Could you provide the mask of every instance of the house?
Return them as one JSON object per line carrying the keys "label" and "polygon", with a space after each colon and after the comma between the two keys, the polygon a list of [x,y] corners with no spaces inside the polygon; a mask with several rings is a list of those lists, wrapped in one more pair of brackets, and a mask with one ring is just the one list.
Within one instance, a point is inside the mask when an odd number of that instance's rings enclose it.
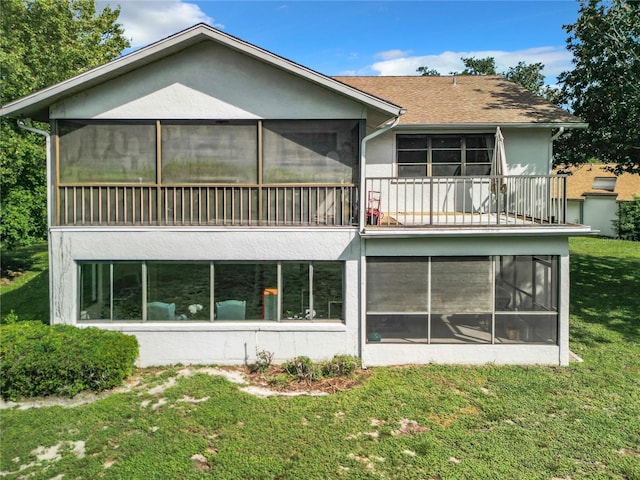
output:
{"label": "house", "polygon": [[[565,176],[551,174],[552,143],[565,129],[585,127],[577,119],[499,77],[328,77],[201,23],[133,53],[4,106],[2,115],[50,122],[48,203],[52,322],[113,329],[136,335],[141,345],[140,365],[203,363],[238,364],[254,360],[257,351],[268,350],[280,361],[302,354],[319,361],[340,354],[360,355],[366,365],[438,362],[517,364],[568,364],[569,236],[590,234],[591,228],[567,221]],[[493,161],[497,128],[503,133],[506,165]]]}
{"label": "house", "polygon": [[612,221],[619,219],[617,216],[621,202],[633,201],[634,196],[640,196],[640,175],[628,173],[616,175],[610,170],[616,166],[612,164],[586,164],[578,167],[572,167],[567,170],[567,218],[570,222],[590,225],[594,229],[598,231],[600,235],[611,237],[617,237]]}

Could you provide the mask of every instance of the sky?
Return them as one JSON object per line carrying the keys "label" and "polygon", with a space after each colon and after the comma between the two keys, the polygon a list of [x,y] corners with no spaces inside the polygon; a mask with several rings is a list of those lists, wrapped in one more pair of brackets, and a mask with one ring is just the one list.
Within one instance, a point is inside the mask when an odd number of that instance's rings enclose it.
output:
{"label": "sky", "polygon": [[314,1],[296,0],[264,1],[162,0],[96,1],[97,8],[121,6],[120,22],[134,50],[198,23],[202,22],[326,75],[415,75],[417,67],[426,66],[444,75],[464,69],[461,57],[495,57],[498,72],[503,72],[520,61],[544,64],[545,84],[555,84],[558,73],[571,69],[571,55],[565,48],[567,35],[562,26],[576,22],[579,6],[577,0],[417,1],[342,1],[336,0]]}

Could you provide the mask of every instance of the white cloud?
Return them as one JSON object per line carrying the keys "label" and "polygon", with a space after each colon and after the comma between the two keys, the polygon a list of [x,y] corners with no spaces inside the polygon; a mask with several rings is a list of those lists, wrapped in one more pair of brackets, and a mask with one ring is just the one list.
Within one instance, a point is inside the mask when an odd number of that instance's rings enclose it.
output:
{"label": "white cloud", "polygon": [[405,51],[397,49],[376,53],[374,57],[382,59],[384,61],[397,59],[405,57],[412,53],[411,51]]}
{"label": "white cloud", "polygon": [[464,67],[461,57],[467,57],[484,58],[490,56],[495,58],[497,71],[502,72],[507,71],[509,67],[514,66],[520,61],[530,64],[540,62],[545,65],[543,72],[550,84],[560,72],[571,69],[572,54],[563,47],[537,47],[522,50],[512,51],[491,50],[479,51],[462,51],[456,52],[448,51],[435,55],[413,56],[401,56],[390,58],[383,57],[389,52],[382,52],[376,55],[384,60],[371,64],[370,69],[379,75],[390,76],[415,75],[417,67],[426,66],[444,75],[454,71],[462,71]]}
{"label": "white cloud", "polygon": [[205,14],[198,5],[180,0],[121,0],[115,1],[96,1],[96,9],[100,10],[107,6],[114,8],[120,6],[121,12],[117,22],[123,25],[125,32],[125,36],[131,40],[131,47],[137,48],[154,42],[198,23],[205,23],[221,29],[225,26],[214,23],[214,19]]}

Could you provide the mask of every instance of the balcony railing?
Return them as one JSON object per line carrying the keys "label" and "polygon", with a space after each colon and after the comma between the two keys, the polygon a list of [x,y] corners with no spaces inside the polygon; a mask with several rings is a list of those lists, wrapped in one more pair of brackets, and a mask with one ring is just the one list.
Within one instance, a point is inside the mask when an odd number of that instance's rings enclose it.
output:
{"label": "balcony railing", "polygon": [[[507,226],[562,225],[566,220],[566,177],[558,175],[542,176],[468,176],[413,178],[366,178],[367,199],[372,198],[367,207],[366,224],[382,227],[410,227],[477,226],[484,227]],[[379,199],[379,215],[375,210]]]}
{"label": "balcony railing", "polygon": [[150,226],[345,226],[357,225],[357,187],[349,184],[303,185],[240,185],[234,184],[220,185],[173,185],[169,186],[143,185],[62,185],[58,188],[57,203],[57,225],[68,225],[125,226],[129,225]]}

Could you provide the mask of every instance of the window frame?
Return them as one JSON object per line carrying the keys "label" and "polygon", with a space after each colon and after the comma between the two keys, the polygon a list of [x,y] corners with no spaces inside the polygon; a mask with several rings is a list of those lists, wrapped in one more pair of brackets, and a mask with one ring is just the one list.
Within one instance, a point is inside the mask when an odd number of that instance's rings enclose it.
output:
{"label": "window frame", "polygon": [[[396,158],[395,165],[397,178],[424,178],[444,176],[487,176],[491,174],[491,163],[494,147],[492,133],[467,133],[463,134],[453,133],[397,133],[395,139],[395,152]],[[460,152],[460,162],[444,162],[434,161],[434,152]],[[403,152],[424,152],[425,156],[424,161],[416,162],[401,162],[400,157]],[[434,146],[434,142],[436,138],[460,139],[460,148],[446,146],[442,147]],[[467,152],[477,152],[480,151],[487,151],[487,162],[467,162]],[[400,147],[401,140],[412,138],[416,140],[422,137],[426,139],[425,147]],[[401,167],[424,167],[426,175],[401,175]],[[434,175],[434,166],[456,166],[456,169],[452,175]],[[486,148],[467,146],[468,140],[474,137],[484,137]],[[475,173],[468,173],[469,167],[483,165],[489,168],[486,174]]]}
{"label": "window frame", "polygon": [[[225,265],[230,266],[241,264],[271,266],[277,269],[276,277],[277,289],[277,306],[276,318],[266,318],[264,309],[261,318],[247,318],[238,322],[300,322],[309,323],[314,322],[345,323],[345,262],[332,260],[292,261],[186,261],[157,260],[138,261],[96,261],[84,260],[75,262],[78,277],[76,303],[78,308],[76,320],[80,323],[93,323],[110,322],[145,323],[166,322],[166,320],[148,320],[148,302],[163,300],[159,298],[150,298],[150,289],[149,266],[158,265],[209,265],[209,303],[205,307],[209,312],[209,319],[192,319],[184,308],[176,312],[172,321],[183,323],[222,322],[236,322],[236,320],[225,320],[215,319],[216,285],[215,266]],[[141,318],[120,319],[114,317],[114,266],[136,264],[139,268],[136,274],[136,284],[139,288]],[[306,265],[309,284],[305,298],[301,297],[301,311],[288,317],[283,310],[283,295],[288,295],[283,289],[283,265],[296,264]],[[339,266],[340,300],[327,301],[332,305],[327,306],[327,318],[320,317],[320,310],[314,304],[314,299],[320,298],[320,287],[314,292],[314,279],[318,280],[315,275],[313,268],[323,264]],[[94,293],[98,286],[84,284],[84,276],[88,276],[97,282],[97,265],[102,265],[108,273],[108,285],[104,286],[104,293]],[[95,302],[87,308],[84,303],[85,291],[91,291],[91,298],[108,297],[108,304],[100,305]],[[109,308],[109,318],[91,318],[91,307],[95,305],[99,309]],[[333,310],[340,313],[332,318],[328,316]],[[82,270],[89,266],[89,275],[84,275]]]}
{"label": "window frame", "polygon": [[[559,345],[560,337],[560,296],[559,255],[533,255],[426,256],[414,257],[374,256],[366,258],[366,291],[365,322],[366,340],[368,344],[380,342],[382,335],[379,330],[389,326],[389,336],[385,338],[385,343],[450,344],[457,344],[461,343],[479,345],[493,344],[498,345],[518,344],[541,345]],[[440,280],[434,276],[433,259],[450,259],[455,258],[462,260],[488,258],[490,273],[490,296],[487,300],[491,307],[472,311],[435,311],[433,303],[433,286]],[[386,311],[376,303],[374,310],[370,308],[369,296],[378,290],[370,278],[371,273],[370,262],[398,260],[398,264],[413,258],[426,263],[424,267],[428,272],[428,280],[423,284],[428,301],[427,311],[413,311],[409,308]],[[529,270],[530,290],[525,293],[532,297],[531,308],[507,308],[499,305],[501,297],[498,291],[502,273],[502,261],[507,258],[520,259]],[[446,315],[453,325],[457,319],[472,318],[489,330],[477,335],[475,341],[454,340],[454,337],[438,337],[434,335],[434,325]],[[516,295],[524,291],[517,281],[513,281],[511,295]],[[547,329],[552,333],[544,339],[539,339],[545,336],[536,331]],[[508,331],[511,327],[522,332],[511,337]],[[412,337],[411,333],[421,329],[424,334]],[[542,283],[546,291],[536,291]],[[403,274],[403,269],[398,267],[398,275]],[[525,280],[521,273],[528,271],[520,269],[519,275]],[[538,268],[547,269],[539,273]],[[386,279],[383,284],[388,284],[390,280]],[[411,334],[404,335],[405,330]]]}

